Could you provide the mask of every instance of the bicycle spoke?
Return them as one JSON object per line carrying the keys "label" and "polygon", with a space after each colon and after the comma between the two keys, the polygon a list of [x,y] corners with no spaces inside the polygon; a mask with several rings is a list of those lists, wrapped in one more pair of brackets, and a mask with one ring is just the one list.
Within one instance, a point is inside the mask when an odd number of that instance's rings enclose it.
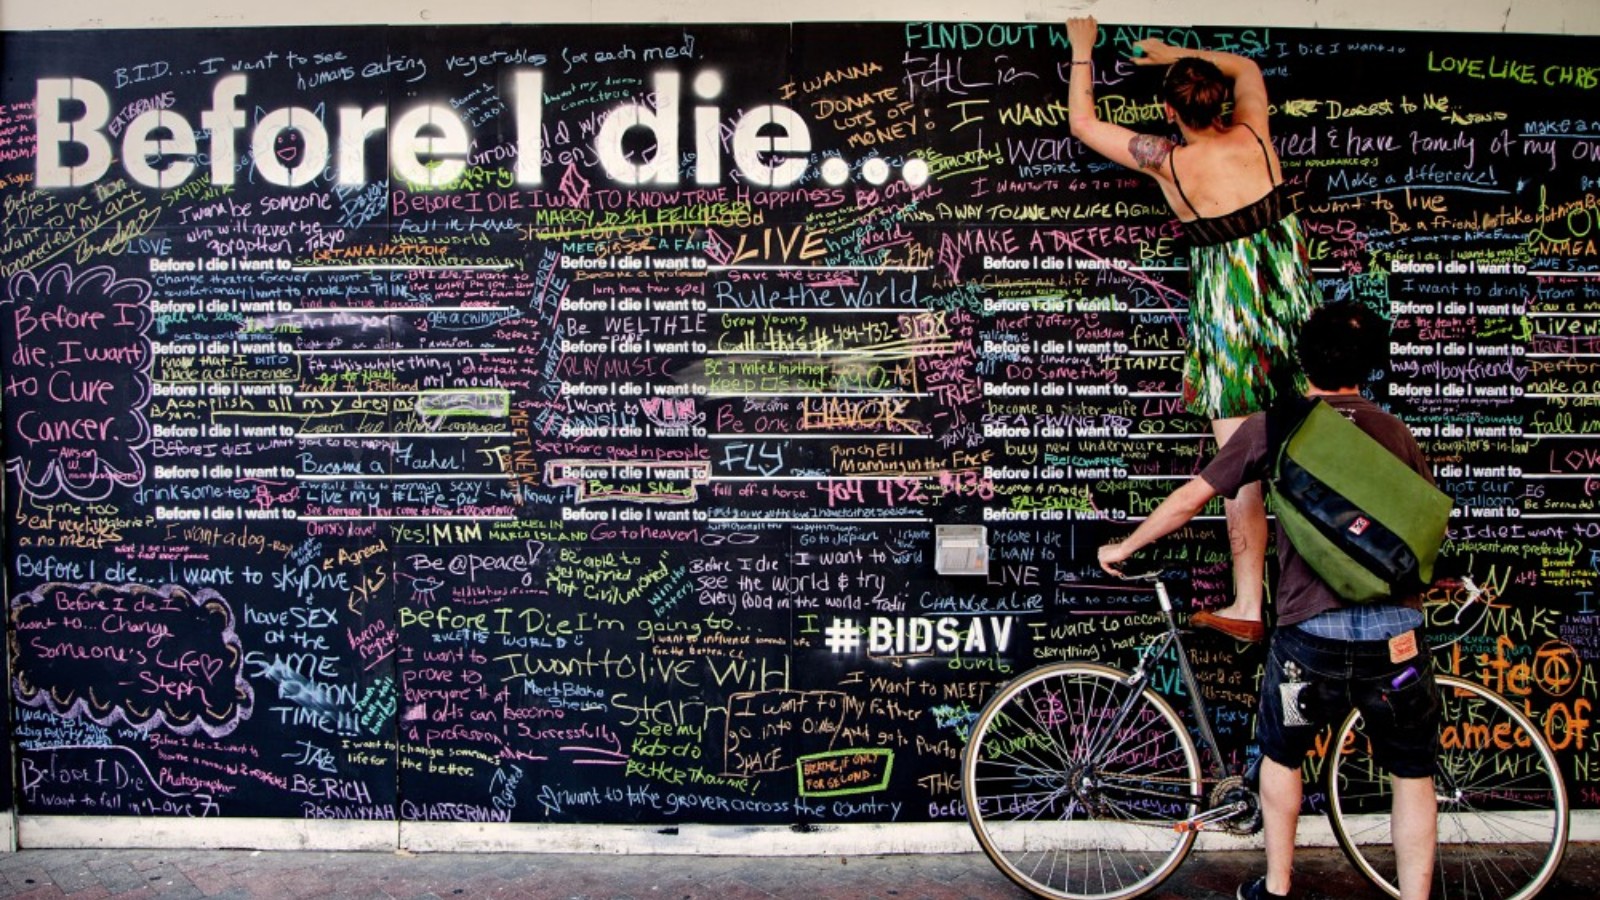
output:
{"label": "bicycle spoke", "polygon": [[1130,696],[1125,674],[1099,666],[1067,664],[1032,673],[1009,686],[986,706],[975,727],[964,766],[963,792],[975,834],[996,865],[1017,883],[1041,896],[1068,898],[1125,898],[1147,890],[1174,869],[1194,839],[1172,827],[1192,814],[1198,790],[1198,758],[1180,720],[1160,698],[1146,692]]}
{"label": "bicycle spoke", "polygon": [[[1537,894],[1558,866],[1567,838],[1567,801],[1554,758],[1535,727],[1510,704],[1480,685],[1440,675],[1443,738],[1435,789],[1439,801],[1436,894],[1449,900],[1524,900]],[[1387,780],[1368,755],[1370,746],[1363,736],[1347,743],[1346,733],[1360,724],[1355,715],[1335,737],[1335,746],[1348,748],[1330,759],[1330,818],[1342,847],[1364,874],[1391,896],[1398,896],[1387,816],[1390,799]]]}

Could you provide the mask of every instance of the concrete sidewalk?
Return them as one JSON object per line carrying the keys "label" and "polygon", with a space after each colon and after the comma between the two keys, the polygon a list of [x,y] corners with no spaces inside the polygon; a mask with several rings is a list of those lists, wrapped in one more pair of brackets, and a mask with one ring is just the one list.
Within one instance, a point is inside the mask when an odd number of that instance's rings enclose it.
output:
{"label": "concrete sidewalk", "polygon": [[[800,900],[957,900],[1021,900],[1029,895],[1009,883],[981,854],[806,857],[637,856],[512,854],[427,854],[298,851],[137,850],[25,850],[0,856],[0,896],[41,900],[48,898],[441,898],[607,898],[613,900],[740,900],[752,898],[796,898]],[[1229,900],[1240,882],[1263,871],[1259,850],[1194,853],[1172,878],[1148,896],[1157,900]],[[1361,880],[1336,849],[1302,850],[1297,867],[1297,900],[1377,900],[1383,896]],[[1548,900],[1595,898],[1600,880],[1600,844],[1573,845],[1557,878],[1542,896]]]}

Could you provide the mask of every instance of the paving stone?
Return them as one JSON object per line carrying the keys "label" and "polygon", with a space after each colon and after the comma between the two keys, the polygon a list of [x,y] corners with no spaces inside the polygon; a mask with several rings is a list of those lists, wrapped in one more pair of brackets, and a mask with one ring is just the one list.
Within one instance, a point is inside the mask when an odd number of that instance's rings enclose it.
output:
{"label": "paving stone", "polygon": [[[408,900],[565,900],[1011,900],[1025,897],[980,854],[760,858],[692,855],[664,856],[497,854],[126,850],[26,850],[0,854],[0,897],[32,900],[111,898],[118,900]],[[1239,883],[1263,871],[1260,851],[1194,853],[1172,878],[1148,895],[1149,900],[1228,900]],[[1298,900],[1381,900],[1383,896],[1362,881],[1336,849],[1302,850],[1297,861]],[[1571,846],[1567,861],[1540,900],[1589,900],[1600,880],[1600,843]]]}

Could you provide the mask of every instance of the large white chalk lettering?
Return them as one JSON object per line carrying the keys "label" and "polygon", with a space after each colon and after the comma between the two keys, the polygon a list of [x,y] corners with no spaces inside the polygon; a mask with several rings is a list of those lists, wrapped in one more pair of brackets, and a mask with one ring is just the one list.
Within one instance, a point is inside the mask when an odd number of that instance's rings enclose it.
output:
{"label": "large white chalk lettering", "polygon": [[[206,161],[213,186],[232,187],[240,169],[236,137],[248,124],[241,104],[249,90],[248,74],[221,76],[213,85],[210,106],[199,114],[199,133],[182,113],[170,108],[146,110],[128,123],[116,148],[109,136],[112,100],[103,85],[86,78],[38,79],[36,186],[48,189],[87,187],[105,178],[117,160],[132,183],[159,190],[177,189],[191,179]],[[387,129],[389,169],[396,178],[431,188],[446,187],[465,173],[473,136],[467,123],[446,104],[423,103],[398,112],[391,127],[385,107],[337,106],[329,117],[337,128],[333,136],[321,112],[302,107],[281,107],[260,113],[248,135],[251,166],[263,182],[280,187],[302,187],[329,173],[338,186],[355,187],[370,182],[365,153],[369,140]],[[656,71],[648,100],[624,103],[605,114],[596,137],[596,153],[606,175],[620,185],[671,188],[684,180],[678,164],[682,117],[682,77],[677,71]],[[812,140],[806,120],[790,108],[764,104],[743,112],[730,124],[732,165],[750,184],[777,189],[792,186],[804,176]],[[509,75],[516,125],[516,183],[521,188],[542,184],[543,73],[520,68]],[[696,105],[692,112],[692,181],[712,186],[722,181],[721,110],[715,105]],[[723,90],[721,75],[707,70],[694,77],[693,92],[700,101],[715,101]],[[285,142],[297,146],[297,153],[280,153]]]}

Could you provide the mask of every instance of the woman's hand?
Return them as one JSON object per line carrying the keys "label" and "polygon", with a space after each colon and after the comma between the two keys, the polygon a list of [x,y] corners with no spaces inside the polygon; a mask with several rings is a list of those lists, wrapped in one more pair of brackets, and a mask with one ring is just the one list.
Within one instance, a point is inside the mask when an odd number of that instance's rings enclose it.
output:
{"label": "woman's hand", "polygon": [[1152,38],[1136,42],[1133,46],[1132,61],[1139,65],[1170,65],[1185,55],[1176,48],[1159,39]]}
{"label": "woman's hand", "polygon": [[1066,26],[1073,60],[1089,60],[1098,38],[1098,23],[1093,17],[1074,17],[1067,20]]}

